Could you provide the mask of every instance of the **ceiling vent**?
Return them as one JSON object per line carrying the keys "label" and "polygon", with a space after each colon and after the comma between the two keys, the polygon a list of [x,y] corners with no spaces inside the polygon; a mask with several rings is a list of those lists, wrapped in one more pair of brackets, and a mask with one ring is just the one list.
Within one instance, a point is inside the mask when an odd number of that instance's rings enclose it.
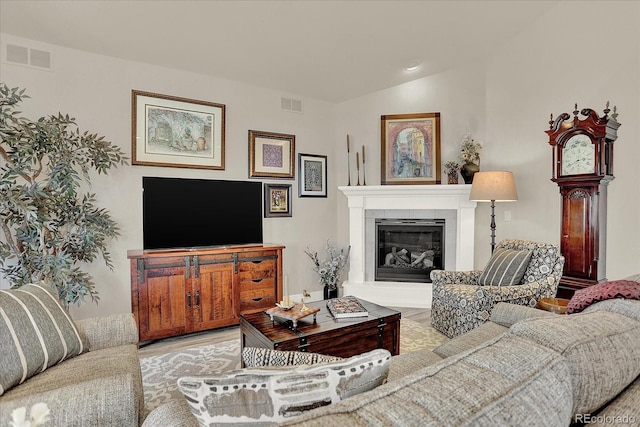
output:
{"label": "ceiling vent", "polygon": [[282,97],[281,100],[281,108],[282,110],[294,112],[299,113],[303,113],[303,104],[302,100],[299,100],[290,98]]}
{"label": "ceiling vent", "polygon": [[6,44],[6,61],[10,63],[25,65],[41,69],[51,69],[51,52],[10,44]]}

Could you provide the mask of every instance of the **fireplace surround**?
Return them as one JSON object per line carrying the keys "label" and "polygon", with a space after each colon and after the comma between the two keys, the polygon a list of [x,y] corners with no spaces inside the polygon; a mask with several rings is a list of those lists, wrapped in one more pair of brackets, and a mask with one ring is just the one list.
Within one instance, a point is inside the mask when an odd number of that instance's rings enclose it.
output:
{"label": "fireplace surround", "polygon": [[353,295],[381,305],[400,307],[410,307],[431,308],[431,283],[402,281],[375,280],[376,259],[375,234],[375,221],[382,218],[389,219],[407,218],[424,219],[445,219],[444,233],[446,240],[444,258],[444,268],[450,270],[472,270],[474,258],[474,238],[476,202],[469,200],[471,185],[400,185],[378,186],[343,186],[338,189],[348,198],[349,220],[349,241],[351,248],[347,279],[343,284],[343,294]]}

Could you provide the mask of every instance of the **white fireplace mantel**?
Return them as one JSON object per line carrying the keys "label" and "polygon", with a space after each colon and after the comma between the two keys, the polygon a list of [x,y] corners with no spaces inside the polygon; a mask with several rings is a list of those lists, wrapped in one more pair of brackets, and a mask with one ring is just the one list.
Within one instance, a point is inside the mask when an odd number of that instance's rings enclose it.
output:
{"label": "white fireplace mantel", "polygon": [[354,295],[378,304],[399,307],[431,307],[431,283],[415,283],[366,280],[367,262],[374,262],[368,259],[366,254],[374,252],[366,249],[365,228],[367,212],[372,210],[403,211],[420,210],[455,211],[455,255],[452,261],[446,263],[446,269],[469,270],[473,269],[474,253],[474,235],[476,202],[469,200],[471,185],[400,185],[378,186],[343,186],[338,188],[348,198],[349,220],[350,261],[348,278],[343,284],[344,294]]}

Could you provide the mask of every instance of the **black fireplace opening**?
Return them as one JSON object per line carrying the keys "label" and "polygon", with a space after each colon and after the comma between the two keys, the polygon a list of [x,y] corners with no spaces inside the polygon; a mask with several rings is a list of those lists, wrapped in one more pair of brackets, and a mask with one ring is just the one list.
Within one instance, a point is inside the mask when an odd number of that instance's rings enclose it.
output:
{"label": "black fireplace opening", "polygon": [[444,265],[445,219],[376,219],[376,256],[375,281],[417,282],[431,283],[430,272],[436,269],[443,269]]}

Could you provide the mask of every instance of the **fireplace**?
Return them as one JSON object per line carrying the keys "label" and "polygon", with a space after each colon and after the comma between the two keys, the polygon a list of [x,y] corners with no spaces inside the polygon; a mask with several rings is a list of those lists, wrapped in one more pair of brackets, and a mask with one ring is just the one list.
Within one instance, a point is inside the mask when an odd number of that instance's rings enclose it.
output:
{"label": "fireplace", "polygon": [[378,218],[375,222],[376,248],[375,281],[423,282],[431,282],[430,275],[431,270],[444,268],[444,235],[445,219],[401,219]]}
{"label": "fireplace", "polygon": [[376,186],[344,186],[338,188],[347,198],[349,213],[349,243],[351,247],[348,277],[342,284],[344,295],[353,295],[378,304],[395,307],[431,308],[431,283],[418,279],[376,278],[376,267],[380,257],[376,240],[376,219],[397,220],[401,219],[418,220],[443,219],[445,222],[441,238],[444,243],[442,250],[442,268],[449,270],[473,270],[474,263],[475,210],[477,203],[469,200],[470,184],[458,185],[398,185]]}

